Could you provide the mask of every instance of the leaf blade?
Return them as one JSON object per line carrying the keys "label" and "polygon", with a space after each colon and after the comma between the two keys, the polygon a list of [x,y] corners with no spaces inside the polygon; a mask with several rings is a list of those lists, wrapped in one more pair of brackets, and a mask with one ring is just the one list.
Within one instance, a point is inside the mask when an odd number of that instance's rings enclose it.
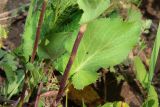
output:
{"label": "leaf blade", "polygon": [[110,1],[111,0],[79,0],[77,1],[80,8],[83,9],[84,12],[81,18],[80,22],[81,24],[84,23],[88,22],[94,19],[95,19],[101,14],[109,7]]}
{"label": "leaf blade", "polygon": [[[89,76],[85,75],[86,79],[84,77],[83,80],[79,80],[78,77],[73,77],[78,75],[75,74],[77,73],[84,72],[84,71],[89,72],[91,76],[92,74],[91,73],[95,73],[96,71],[102,67],[109,67],[118,64],[124,60],[133,47],[137,42],[141,31],[140,32],[140,27],[141,27],[138,23],[130,22],[125,22],[120,19],[99,19],[89,23],[87,27],[87,29],[81,42],[74,62],[71,69],[70,76],[75,79],[73,79],[72,83],[79,89],[83,89],[88,83],[92,83],[95,82],[95,78],[90,78]],[[64,57],[62,56],[61,60],[57,60],[56,67],[59,70],[63,72],[70,54],[77,32],[75,32],[72,39],[65,43],[67,44],[65,49],[69,52],[64,55]],[[80,84],[79,85],[77,81],[75,78],[77,78],[78,79]],[[89,77],[89,81],[91,82],[85,82]]]}

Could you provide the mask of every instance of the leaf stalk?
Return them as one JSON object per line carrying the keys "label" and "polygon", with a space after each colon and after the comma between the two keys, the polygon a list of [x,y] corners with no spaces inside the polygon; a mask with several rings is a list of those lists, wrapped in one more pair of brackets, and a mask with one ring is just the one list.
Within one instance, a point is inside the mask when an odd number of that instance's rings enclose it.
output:
{"label": "leaf stalk", "polygon": [[[43,19],[44,17],[47,4],[47,0],[44,0],[42,5],[41,10],[40,16],[37,29],[36,34],[36,36],[33,49],[31,59],[31,63],[33,63],[35,58],[36,52],[38,47],[38,43],[40,38],[41,30],[43,22]],[[25,93],[27,89],[27,83],[24,83],[23,90],[23,92],[20,99],[19,106],[22,106],[24,102]],[[28,77],[28,73],[26,71],[25,76],[25,81],[26,81]],[[39,101],[37,101],[39,97],[37,97],[36,100],[36,102],[35,107],[36,105],[38,102]]]}
{"label": "leaf stalk", "polygon": [[38,47],[38,43],[40,38],[41,30],[43,22],[43,19],[44,17],[47,4],[47,1],[45,0],[43,2],[41,11],[39,20],[37,29],[36,34],[36,36],[33,49],[31,59],[32,64],[33,63],[35,58],[36,52]]}
{"label": "leaf stalk", "polygon": [[78,49],[80,43],[87,26],[87,24],[84,24],[80,26],[80,30],[79,31],[76,39],[74,43],[70,57],[66,67],[64,73],[62,77],[62,80],[60,82],[60,87],[57,95],[55,101],[54,101],[52,106],[54,107],[58,107],[57,106],[59,103],[64,93],[66,85],[69,75],[69,73],[75,59]]}

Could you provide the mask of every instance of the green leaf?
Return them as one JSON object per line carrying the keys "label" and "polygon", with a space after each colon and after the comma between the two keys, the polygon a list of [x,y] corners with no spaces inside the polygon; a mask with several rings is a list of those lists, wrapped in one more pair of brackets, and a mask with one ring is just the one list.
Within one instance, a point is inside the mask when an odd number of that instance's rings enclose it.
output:
{"label": "green leaf", "polygon": [[5,38],[7,38],[7,33],[5,29],[0,25],[0,39]]}
{"label": "green leaf", "polygon": [[5,29],[0,25],[0,49],[3,45],[3,39],[6,39],[7,37],[7,33]]}
{"label": "green leaf", "polygon": [[31,75],[31,79],[30,80],[33,85],[37,85],[40,81],[44,75],[42,69],[42,67],[40,66],[35,66],[35,65],[31,63],[27,63],[26,66],[26,68],[30,71]]}
{"label": "green leaf", "polygon": [[58,26],[57,30],[60,32],[74,32],[74,30],[79,28],[80,27],[79,23],[81,16],[82,13],[79,9],[77,12],[69,13],[68,16],[66,14],[67,20],[70,20],[69,24],[67,21],[66,23],[66,21],[61,24],[58,24]]}
{"label": "green leaf", "polygon": [[[128,54],[136,43],[137,43],[140,33],[141,27],[138,23],[134,22],[125,22],[120,19],[100,19],[90,22],[88,25],[86,32],[85,32],[81,42],[74,62],[71,69],[70,76],[72,76],[72,82],[74,86],[79,89],[83,89],[83,88],[91,83],[95,82],[95,79],[99,77],[96,75],[96,71],[102,67],[106,68],[107,67],[113,66],[120,63],[126,58]],[[69,39],[66,43],[66,49],[68,52],[63,56],[55,62],[55,65],[58,70],[63,72],[65,68],[70,53],[73,46],[73,44],[77,35],[76,31],[73,35],[72,39]],[[78,75],[79,77],[84,79],[78,79]],[[83,75],[84,74],[88,74],[87,75]],[[83,78],[82,75],[84,76]]]}
{"label": "green leaf", "polygon": [[54,25],[58,26],[56,25],[59,24],[60,21],[63,21],[61,19],[62,17],[65,18],[64,16],[66,15],[66,9],[67,11],[69,7],[70,7],[74,8],[71,6],[73,6],[77,3],[76,0],[52,0],[52,2],[54,9],[54,15],[55,13],[54,17],[55,16],[53,21]]}
{"label": "green leaf", "polygon": [[[75,14],[77,12],[78,8],[76,0],[52,0],[51,3],[52,12],[49,16],[48,14],[49,20],[51,16],[53,16],[51,20],[52,21],[45,22],[50,23],[48,24],[53,26],[49,27],[52,29],[52,33],[53,31],[56,32],[61,32],[65,30],[62,30],[64,27],[68,25],[68,23],[70,23],[71,22],[72,24],[72,18],[71,18],[73,14]],[[76,17],[73,17],[73,19],[76,19]],[[48,29],[48,26],[46,26],[46,29]]]}
{"label": "green leaf", "polygon": [[100,107],[113,107],[113,103],[106,103],[102,106]]}
{"label": "green leaf", "polygon": [[38,105],[38,107],[44,107],[45,105],[45,99],[44,98],[40,98]]}
{"label": "green leaf", "polygon": [[147,98],[143,104],[143,106],[141,107],[158,107],[159,105],[158,96],[156,91],[155,90],[154,86],[151,85],[149,89],[148,96]]}
{"label": "green leaf", "polygon": [[9,94],[8,98],[9,100],[12,96],[20,91],[21,91],[21,90],[20,86],[23,85],[22,83],[24,79],[25,75],[24,76],[24,71],[22,70],[18,70],[17,73],[16,77],[15,75],[15,80],[11,83],[8,84],[7,94],[8,93]]}
{"label": "green leaf", "polygon": [[[98,74],[94,71],[85,71],[81,70],[80,72],[75,73],[75,74],[72,78],[73,83],[75,88],[78,89],[82,89],[82,87],[86,86],[87,83],[87,85],[95,82],[96,82],[97,78],[98,78]],[[85,80],[85,82],[83,81],[79,81],[81,80]],[[87,76],[87,80],[86,78]]]}
{"label": "green leaf", "polygon": [[41,38],[44,38],[46,35],[47,34],[52,30],[53,30],[53,25],[54,27],[53,20],[55,16],[54,13],[54,9],[53,11],[50,5],[50,3],[48,3],[45,13],[45,14],[42,26],[41,31]]}
{"label": "green leaf", "polygon": [[82,100],[82,107],[87,107],[84,102],[84,100]]}
{"label": "green leaf", "polygon": [[160,23],[159,26],[156,38],[154,43],[154,47],[153,48],[151,57],[150,62],[149,73],[148,84],[148,88],[147,86],[148,90],[148,96],[146,100],[146,102],[145,102],[143,107],[158,107],[159,103],[158,100],[158,96],[154,88],[151,84],[153,76],[154,76],[154,72],[157,60],[158,54],[159,54],[160,44]]}
{"label": "green leaf", "polygon": [[7,52],[2,50],[1,48],[0,50],[0,59],[4,57]]}
{"label": "green leaf", "polygon": [[71,23],[75,23],[73,22],[72,22],[71,18],[75,20],[76,18],[77,20],[77,16],[74,15],[74,14],[78,15],[76,14],[78,9],[73,6],[77,3],[76,0],[50,0],[52,1],[48,2],[47,8],[45,12],[45,15],[43,24],[42,28],[41,37],[45,37],[46,34],[50,34],[50,32],[55,33],[60,32],[65,30],[62,30],[64,27]]}
{"label": "green leaf", "polygon": [[15,61],[15,57],[9,53],[6,53],[2,58],[0,62],[0,68],[2,68],[4,70],[7,77],[8,82],[11,83],[15,80],[15,76],[16,76],[14,71],[18,68],[17,67],[18,63]]}
{"label": "green leaf", "polygon": [[143,0],[127,0],[136,4],[138,4]]}
{"label": "green leaf", "polygon": [[148,74],[140,58],[139,57],[135,57],[134,60],[134,64],[136,71],[136,79],[139,80],[143,87],[146,89],[148,85]]}
{"label": "green leaf", "polygon": [[[52,1],[48,2],[47,7],[45,13],[44,19],[41,31],[41,40],[45,39],[45,36],[49,34],[52,30],[53,33],[53,31],[60,32],[58,31],[63,29],[62,28],[66,25],[62,25],[67,19],[70,14],[71,16],[69,9],[71,9],[71,13],[73,9],[74,10],[75,10],[74,8],[69,8],[77,3],[76,0],[50,0]],[[40,10],[43,0],[32,0],[30,6],[29,12],[27,18],[25,26],[25,28],[23,36],[23,52],[24,56],[28,62],[29,58],[30,55],[31,57],[32,48],[33,50],[33,45],[36,34],[37,27],[38,21],[40,14],[39,8]],[[43,53],[44,55],[46,54],[44,53]]]}
{"label": "green leaf", "polygon": [[134,64],[137,72],[136,73],[136,77],[140,82],[145,89],[149,88],[147,89],[149,89],[148,92],[148,96],[144,103],[143,102],[143,107],[158,107],[159,103],[158,102],[158,96],[154,88],[154,86],[150,85],[148,85],[150,81],[149,80],[148,76],[149,76],[146,70],[145,69],[145,68],[140,58],[139,57],[135,57],[134,60]]}
{"label": "green leaf", "polygon": [[78,0],[77,3],[78,1],[79,8],[83,10],[84,12],[80,21],[81,25],[83,23],[86,23],[92,20],[97,18],[98,17],[108,8],[110,4],[110,0]]}
{"label": "green leaf", "polygon": [[142,23],[143,20],[141,20],[142,16],[141,11],[136,8],[131,6],[128,10],[128,12],[127,19],[131,21],[139,21],[137,22]]}
{"label": "green leaf", "polygon": [[37,0],[32,0],[30,6],[27,18],[26,20],[24,32],[22,38],[23,36],[23,45],[22,43],[23,47],[23,54],[27,61],[29,60],[29,56],[31,55],[33,47],[34,40],[36,32],[38,21],[40,13],[40,11],[39,11],[35,8],[36,6]]}
{"label": "green leaf", "polygon": [[150,61],[149,74],[149,80],[151,83],[154,73],[156,64],[158,55],[160,50],[159,51],[160,47],[160,24],[159,22],[159,26],[156,38],[154,43],[154,47],[153,48],[151,57]]}
{"label": "green leaf", "polygon": [[100,107],[128,107],[130,106],[126,103],[119,101],[120,102],[116,102],[110,103],[111,102],[106,103],[102,106]]}
{"label": "green leaf", "polygon": [[160,26],[159,26],[157,35],[154,45],[150,61],[149,73],[148,75],[143,64],[139,58],[137,56],[135,59],[135,66],[137,71],[137,75],[136,75],[138,80],[140,81],[143,87],[148,89],[148,96],[144,104],[143,103],[143,107],[158,107],[159,103],[158,100],[158,96],[154,88],[151,84],[152,79],[154,74],[155,64],[156,66],[157,58],[159,53],[160,43]]}
{"label": "green leaf", "polygon": [[22,82],[24,78],[24,71],[22,70],[18,70],[17,67],[18,63],[15,59],[15,56],[10,53],[8,53],[2,50],[0,50],[0,57],[1,59],[0,64],[0,68],[3,69],[6,75],[7,79],[7,81],[4,87],[2,88],[4,89],[6,93],[2,93],[2,95],[4,95],[8,97],[9,100],[14,94],[15,94],[20,91],[19,87],[20,87],[21,84],[22,86]]}
{"label": "green leaf", "polygon": [[38,52],[38,56],[41,58],[49,58],[47,59],[51,58],[53,60],[54,60],[64,53],[65,52],[64,43],[71,33],[61,32],[63,33],[51,33],[43,40],[42,41],[39,47]]}

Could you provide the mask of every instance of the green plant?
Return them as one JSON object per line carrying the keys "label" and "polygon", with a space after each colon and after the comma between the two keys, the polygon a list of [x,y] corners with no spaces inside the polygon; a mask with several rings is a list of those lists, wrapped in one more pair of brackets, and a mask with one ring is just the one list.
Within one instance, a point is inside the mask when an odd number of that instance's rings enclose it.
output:
{"label": "green plant", "polygon": [[3,28],[0,24],[0,49],[3,45],[3,41],[2,43],[3,39],[5,39],[7,38],[7,33],[5,29],[6,28]]}
{"label": "green plant", "polygon": [[159,51],[160,46],[159,42],[160,44],[160,28],[159,26],[158,30],[154,45],[150,61],[149,72],[148,74],[140,58],[138,57],[135,58],[135,67],[137,71],[136,75],[138,80],[139,80],[142,85],[148,92],[148,96],[144,104],[143,103],[143,107],[148,107],[152,106],[153,107],[157,107],[159,104],[158,100],[158,96],[155,90],[153,84],[152,86],[152,81],[154,74],[156,64]]}
{"label": "green plant", "polygon": [[0,59],[1,57],[0,65],[1,67],[5,72],[7,79],[6,84],[5,82],[4,87],[1,87],[1,92],[2,96],[4,96],[9,99],[16,93],[18,93],[20,90],[18,88],[23,85],[22,84],[24,78],[24,74],[23,69],[19,69],[17,68],[18,62],[16,60],[16,56],[12,53],[8,53],[2,50],[0,50]]}
{"label": "green plant", "polygon": [[129,107],[128,104],[127,104],[123,102],[119,101],[120,102],[108,103],[107,103],[100,107]]}
{"label": "green plant", "polygon": [[[118,1],[102,0],[41,0],[31,0],[30,6],[23,35],[23,42],[21,46],[16,49],[11,53],[7,53],[1,50],[2,61],[0,61],[0,67],[4,70],[7,77],[8,85],[11,85],[11,91],[7,91],[7,96],[9,100],[17,92],[23,91],[19,103],[20,107],[24,102],[28,102],[33,93],[33,90],[38,88],[36,99],[34,106],[43,105],[45,99],[40,99],[41,91],[48,92],[51,87],[47,88],[42,86],[49,80],[49,75],[53,74],[47,71],[51,71],[55,69],[63,75],[60,84],[59,90],[53,103],[52,106],[57,106],[61,100],[65,91],[70,83],[76,88],[80,90],[89,85],[96,82],[100,75],[97,71],[102,68],[109,68],[121,63],[126,59],[128,55],[137,44],[139,41],[141,33],[150,27],[148,26],[148,21],[142,19],[141,13],[131,2],[138,4],[139,0],[122,0]],[[135,67],[137,71],[137,78],[145,89],[148,89],[148,96],[153,94],[154,98],[148,97],[143,106],[146,107],[147,103],[151,100],[155,101],[155,105],[158,105],[157,95],[151,83],[160,44],[160,39],[158,35],[154,46],[150,64],[150,73],[148,74],[139,58],[135,57]],[[108,102],[101,107],[121,107],[123,104],[127,107],[128,105],[122,102],[116,102],[110,103]],[[121,6],[126,12],[124,16],[120,11]],[[19,71],[18,64],[21,63],[23,71]],[[12,81],[15,82],[16,86],[14,89]],[[20,60],[15,61],[15,57]],[[84,101],[83,102],[83,106],[85,106]],[[160,29],[158,33],[159,36]]]}

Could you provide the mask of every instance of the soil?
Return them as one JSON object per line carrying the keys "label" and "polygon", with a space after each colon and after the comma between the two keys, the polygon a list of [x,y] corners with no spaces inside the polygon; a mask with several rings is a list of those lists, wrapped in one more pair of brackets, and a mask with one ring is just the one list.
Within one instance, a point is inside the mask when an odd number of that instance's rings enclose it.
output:
{"label": "soil", "polygon": [[19,11],[19,7],[20,8],[23,6],[27,6],[25,7],[29,6],[29,0],[1,0],[0,3],[0,24],[8,29],[8,38],[5,42],[4,40],[4,45],[7,50],[11,50],[19,46],[21,42],[21,36],[23,32],[25,20],[27,13],[28,12],[24,10],[23,12]]}

